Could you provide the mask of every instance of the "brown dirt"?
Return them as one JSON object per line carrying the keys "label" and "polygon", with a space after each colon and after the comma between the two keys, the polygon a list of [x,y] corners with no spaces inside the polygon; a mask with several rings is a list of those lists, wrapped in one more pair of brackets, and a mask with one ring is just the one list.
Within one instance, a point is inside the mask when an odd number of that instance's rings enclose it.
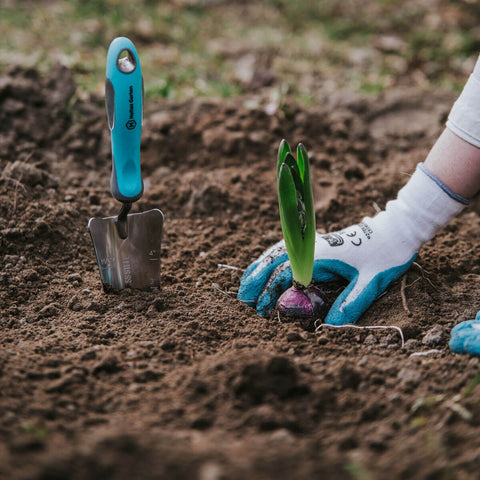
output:
{"label": "brown dirt", "polygon": [[[110,158],[109,137],[101,98],[79,99],[68,69],[59,67],[43,79],[33,70],[16,70],[0,79],[0,308],[0,478],[77,479],[309,479],[313,478],[402,479],[478,478],[480,406],[479,360],[450,353],[447,343],[451,326],[473,317],[480,304],[478,290],[480,221],[468,208],[423,249],[416,265],[408,271],[405,292],[410,314],[402,304],[400,280],[363,315],[360,325],[398,325],[408,341],[402,350],[399,335],[392,330],[303,332],[298,326],[260,317],[234,297],[242,272],[218,267],[219,263],[243,268],[281,236],[275,188],[275,150],[283,137],[293,144],[302,141],[311,152],[318,226],[326,231],[342,228],[386,205],[426,153],[439,133],[453,99],[398,91],[373,101],[347,94],[307,110],[288,103],[269,116],[260,97],[219,102],[206,100],[148,105],[142,144],[143,169],[146,191],[136,209],[161,208],[166,216],[163,255],[163,290],[158,294],[130,291],[115,295],[103,293],[93,250],[86,226],[89,217],[115,215],[120,208],[109,193]],[[441,352],[410,358],[410,354],[433,348]]]}

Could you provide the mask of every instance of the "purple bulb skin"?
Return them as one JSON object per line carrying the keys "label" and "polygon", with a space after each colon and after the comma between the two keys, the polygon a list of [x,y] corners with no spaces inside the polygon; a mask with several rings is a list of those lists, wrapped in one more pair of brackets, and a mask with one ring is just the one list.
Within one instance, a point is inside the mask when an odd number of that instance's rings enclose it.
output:
{"label": "purple bulb skin", "polygon": [[315,286],[311,285],[306,288],[300,288],[293,286],[286,290],[280,297],[277,303],[277,308],[282,318],[289,319],[297,319],[303,328],[310,331],[314,330],[315,320],[322,320],[326,317],[328,310],[327,298],[323,291]]}

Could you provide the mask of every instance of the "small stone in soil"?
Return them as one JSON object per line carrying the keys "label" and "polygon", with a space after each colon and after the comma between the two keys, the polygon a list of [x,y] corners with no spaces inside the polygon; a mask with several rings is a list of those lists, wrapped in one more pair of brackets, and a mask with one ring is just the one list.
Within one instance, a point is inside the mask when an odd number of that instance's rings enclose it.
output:
{"label": "small stone in soil", "polygon": [[436,346],[440,344],[441,344],[443,337],[443,327],[440,325],[436,325],[426,333],[422,341],[423,344],[429,346]]}
{"label": "small stone in soil", "polygon": [[415,370],[408,368],[403,368],[398,374],[397,378],[402,386],[408,389],[416,387],[422,380],[421,374]]}
{"label": "small stone in soil", "polygon": [[405,342],[404,349],[407,351],[412,351],[417,350],[420,346],[421,345],[418,339],[409,339]]}

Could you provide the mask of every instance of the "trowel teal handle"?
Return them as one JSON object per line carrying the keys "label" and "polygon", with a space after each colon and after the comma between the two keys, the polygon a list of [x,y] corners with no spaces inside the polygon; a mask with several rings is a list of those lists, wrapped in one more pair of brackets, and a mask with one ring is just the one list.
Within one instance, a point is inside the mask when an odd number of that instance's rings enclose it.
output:
{"label": "trowel teal handle", "polygon": [[144,101],[143,78],[137,52],[133,43],[125,37],[119,37],[112,41],[108,51],[106,69],[106,104],[109,126],[111,131],[112,159],[111,191],[114,197],[121,202],[130,203],[139,199],[143,193],[143,182],[141,177],[140,158],[140,148]]}

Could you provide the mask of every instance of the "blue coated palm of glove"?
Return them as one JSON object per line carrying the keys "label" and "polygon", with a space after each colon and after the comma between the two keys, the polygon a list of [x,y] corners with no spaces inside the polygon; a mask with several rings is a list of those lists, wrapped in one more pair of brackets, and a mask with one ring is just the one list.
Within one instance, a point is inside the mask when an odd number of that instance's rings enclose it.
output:
{"label": "blue coated palm of glove", "polygon": [[452,329],[450,342],[449,343],[451,350],[457,353],[465,353],[473,355],[480,355],[480,310],[474,320],[464,321],[457,325]]}

